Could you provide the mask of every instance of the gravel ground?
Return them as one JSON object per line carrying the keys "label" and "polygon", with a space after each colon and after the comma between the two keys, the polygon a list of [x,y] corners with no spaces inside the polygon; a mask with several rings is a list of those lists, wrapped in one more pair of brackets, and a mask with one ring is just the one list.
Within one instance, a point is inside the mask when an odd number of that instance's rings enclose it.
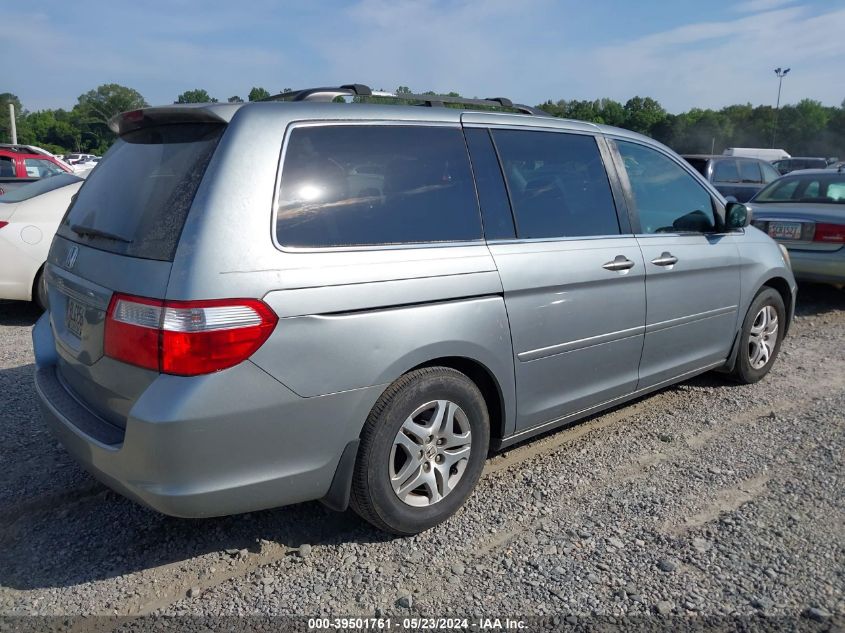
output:
{"label": "gravel ground", "polygon": [[394,539],[378,533],[351,514],[335,514],[314,503],[234,517],[197,521],[172,519],[147,510],[108,491],[76,466],[43,428],[35,406],[29,329],[38,315],[27,305],[8,303],[0,306],[0,615],[267,615],[362,616],[549,615],[563,623],[589,620],[656,614],[747,617],[747,623],[786,621],[830,629],[845,611],[845,293],[817,285],[801,288],[797,319],[770,376],[755,386],[736,386],[715,374],[705,375],[491,457],[477,490],[464,509],[448,523],[414,538]]}

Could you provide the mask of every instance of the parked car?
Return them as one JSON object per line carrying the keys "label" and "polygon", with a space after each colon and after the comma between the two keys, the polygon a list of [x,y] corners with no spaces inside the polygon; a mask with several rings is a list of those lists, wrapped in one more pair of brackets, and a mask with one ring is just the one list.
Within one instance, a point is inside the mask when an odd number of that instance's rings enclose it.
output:
{"label": "parked car", "polygon": [[70,167],[46,152],[30,146],[18,145],[0,144],[0,197],[7,192],[39,179],[69,172]]}
{"label": "parked car", "polygon": [[61,219],[82,182],[80,177],[67,173],[29,183],[0,197],[0,295],[0,299],[35,301],[43,310],[47,304],[42,272],[52,240]]}
{"label": "parked car", "polygon": [[73,153],[68,155],[65,159],[68,163],[72,165],[89,160],[92,158],[95,158],[95,155],[82,153]]}
{"label": "parked car", "polygon": [[94,168],[102,158],[95,156],[90,158],[85,159],[78,162],[74,166],[74,171],[77,173],[84,171],[89,171]]}
{"label": "parked car", "polygon": [[689,163],[715,186],[717,190],[727,198],[740,202],[746,202],[758,191],[764,186],[780,177],[779,173],[766,161],[752,158],[730,157],[719,155],[683,155],[684,159]]}
{"label": "parked car", "polygon": [[841,285],[845,284],[845,172],[825,169],[793,172],[768,186],[757,194],[748,205],[752,211],[754,226],[767,233],[788,249],[796,279]]}
{"label": "parked car", "polygon": [[795,170],[812,169],[824,169],[828,166],[828,162],[826,158],[814,157],[792,157],[775,161],[771,164],[782,176]]}
{"label": "parked car", "polygon": [[402,94],[432,107],[323,102],[344,95],[367,99],[370,89],[356,85],[291,92],[287,102],[169,106],[132,111],[112,122],[119,138],[81,188],[58,230],[45,267],[50,308],[33,329],[37,389],[47,423],[72,455],[109,486],[164,513],[185,517],[225,515],[317,499],[336,509],[351,507],[378,528],[400,534],[414,534],[446,519],[462,505],[479,479],[487,453],[709,370],[722,369],[744,384],[758,381],[771,369],[794,312],[795,282],[781,250],[766,234],[747,226],[746,208],[726,200],[678,155],[649,138],[621,129],[558,119],[508,101]]}

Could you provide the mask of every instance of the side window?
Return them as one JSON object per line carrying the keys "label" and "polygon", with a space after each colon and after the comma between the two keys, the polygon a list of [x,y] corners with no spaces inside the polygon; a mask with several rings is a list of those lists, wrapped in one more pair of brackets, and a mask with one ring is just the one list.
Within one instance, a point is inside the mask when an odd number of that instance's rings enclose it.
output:
{"label": "side window", "polygon": [[643,233],[686,232],[705,232],[714,230],[716,225],[711,196],[707,190],[679,165],[662,153],[642,145],[625,141],[616,141],[617,146],[623,160],[631,187]]}
{"label": "side window", "polygon": [[0,177],[15,177],[16,174],[13,160],[9,157],[0,156]]}
{"label": "side window", "polygon": [[735,183],[740,182],[740,177],[736,162],[735,160],[718,160],[714,162],[713,169],[712,182],[725,183]]}
{"label": "side window", "polygon": [[752,161],[738,161],[740,173],[740,180],[744,183],[761,183],[761,173],[759,163]]}
{"label": "side window", "polygon": [[28,177],[35,178],[41,178],[63,173],[63,171],[51,162],[43,159],[35,159],[27,158],[25,161],[25,166]]}
{"label": "side window", "polygon": [[620,229],[609,182],[596,141],[592,136],[542,131],[493,130],[493,136],[507,181],[519,238],[543,238],[612,235],[619,235]]}
{"label": "side window", "polygon": [[276,224],[277,240],[282,245],[296,247],[329,247],[478,240],[482,238],[481,220],[462,130],[455,128],[415,126],[361,126],[326,125],[294,128],[289,138],[282,171]]}
{"label": "side window", "polygon": [[775,168],[766,163],[761,163],[760,167],[762,171],[763,181],[764,183],[768,183],[772,182],[780,177],[781,175]]}
{"label": "side window", "polygon": [[464,131],[469,149],[482,213],[485,237],[489,239],[507,239],[515,237],[514,222],[500,166],[488,129],[469,128]]}

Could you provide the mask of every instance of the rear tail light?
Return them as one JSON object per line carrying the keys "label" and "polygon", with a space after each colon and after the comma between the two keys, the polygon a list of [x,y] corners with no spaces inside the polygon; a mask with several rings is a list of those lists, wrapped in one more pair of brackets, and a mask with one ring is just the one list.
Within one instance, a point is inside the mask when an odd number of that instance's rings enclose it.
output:
{"label": "rear tail light", "polygon": [[813,239],[814,242],[833,243],[845,243],[845,224],[821,223],[816,223],[815,227],[815,231]]}
{"label": "rear tail light", "polygon": [[175,375],[192,376],[210,373],[237,365],[248,358],[263,345],[274,329],[278,318],[265,303],[254,299],[236,299],[193,301],[165,301],[115,294],[109,306],[105,325],[104,352],[107,356],[131,364]]}
{"label": "rear tail light", "polygon": [[8,225],[8,222],[6,221],[0,221],[0,229],[1,229],[7,225]]}

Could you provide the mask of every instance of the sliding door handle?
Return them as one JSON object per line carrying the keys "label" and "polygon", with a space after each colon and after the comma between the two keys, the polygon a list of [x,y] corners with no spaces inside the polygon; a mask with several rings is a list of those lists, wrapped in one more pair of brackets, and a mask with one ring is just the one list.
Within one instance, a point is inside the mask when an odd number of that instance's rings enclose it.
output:
{"label": "sliding door handle", "polygon": [[658,266],[672,266],[678,262],[678,258],[674,256],[668,252],[664,252],[657,258],[651,260],[651,263]]}
{"label": "sliding door handle", "polygon": [[634,268],[635,262],[628,259],[623,255],[617,255],[614,260],[606,263],[602,267],[611,271],[625,271]]}

